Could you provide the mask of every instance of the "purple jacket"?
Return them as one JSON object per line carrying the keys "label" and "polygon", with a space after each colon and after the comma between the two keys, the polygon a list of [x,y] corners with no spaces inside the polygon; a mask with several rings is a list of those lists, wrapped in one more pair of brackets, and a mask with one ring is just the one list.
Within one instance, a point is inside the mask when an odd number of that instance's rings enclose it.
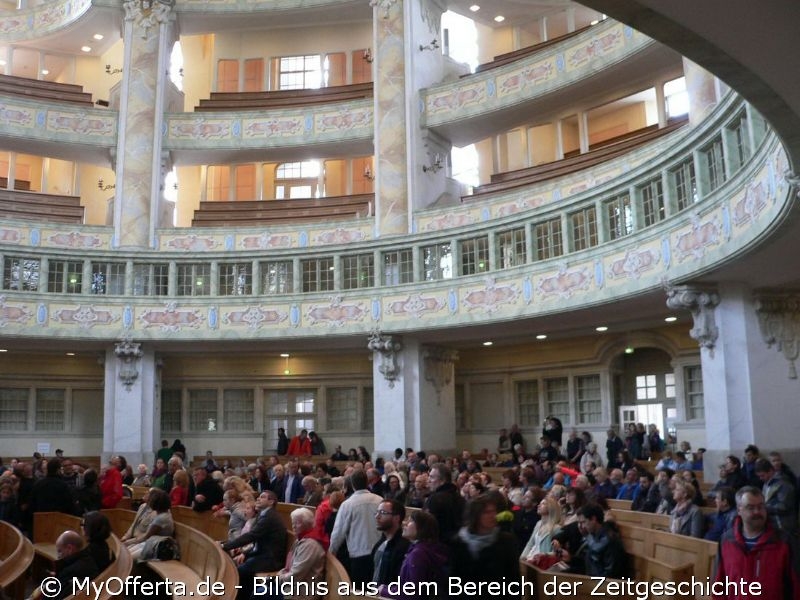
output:
{"label": "purple jacket", "polygon": [[[382,585],[379,592],[380,596],[399,598],[403,600],[420,600],[435,597],[431,595],[424,595],[425,587],[418,587],[421,582],[435,582],[439,590],[447,590],[448,552],[447,547],[438,542],[430,542],[424,541],[413,544],[405,556],[400,572],[400,583],[415,582],[419,595],[408,595]],[[428,589],[432,592],[436,589],[432,586]]]}

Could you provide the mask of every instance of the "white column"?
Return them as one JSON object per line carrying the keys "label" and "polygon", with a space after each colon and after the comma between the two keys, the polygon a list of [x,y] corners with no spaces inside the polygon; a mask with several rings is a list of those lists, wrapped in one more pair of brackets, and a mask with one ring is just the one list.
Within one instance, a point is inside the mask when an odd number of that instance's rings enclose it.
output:
{"label": "white column", "polygon": [[159,386],[154,350],[142,349],[140,344],[123,340],[105,353],[105,385],[103,459],[116,454],[123,454],[130,464],[152,464],[159,431],[157,425],[158,414],[156,397]]}
{"label": "white column", "polygon": [[589,143],[588,120],[588,114],[585,110],[578,113],[579,139],[579,143],[580,153],[583,154],[589,151],[590,144]]}
{"label": "white column", "polygon": [[666,126],[668,118],[666,110],[666,102],[664,90],[664,81],[658,81],[655,87],[656,95],[656,103],[658,119],[658,125],[660,129]]}
{"label": "white column", "polygon": [[375,415],[374,430],[374,450],[381,456],[391,456],[395,448],[412,448],[451,454],[456,450],[455,426],[454,363],[458,354],[446,349],[424,346],[414,339],[372,335],[370,346],[373,351],[374,408]]}
{"label": "white column", "polygon": [[718,102],[716,90],[716,77],[695,63],[684,57],[683,62],[684,73],[689,100],[689,121],[692,126],[699,125]]}

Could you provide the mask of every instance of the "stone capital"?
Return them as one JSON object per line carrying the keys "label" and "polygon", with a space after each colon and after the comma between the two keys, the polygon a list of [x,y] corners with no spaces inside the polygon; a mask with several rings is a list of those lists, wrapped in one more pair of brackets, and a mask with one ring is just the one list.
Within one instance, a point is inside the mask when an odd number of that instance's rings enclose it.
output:
{"label": "stone capital", "polygon": [[775,347],[789,363],[789,379],[797,379],[797,372],[795,363],[800,353],[800,291],[775,293],[767,292],[756,294],[755,301],[755,310],[762,336],[768,348]]}
{"label": "stone capital", "polygon": [[694,326],[689,333],[691,337],[697,341],[700,347],[708,349],[712,357],[717,338],[719,333],[715,321],[715,309],[720,302],[719,294],[713,288],[691,285],[682,285],[676,286],[666,285],[667,298],[666,303],[669,308],[689,310],[694,318]]}
{"label": "stone capital", "polygon": [[393,388],[395,382],[400,375],[397,357],[403,346],[398,336],[383,335],[377,330],[373,331],[368,340],[368,349],[378,353],[382,359],[378,369],[387,381],[390,388]]}

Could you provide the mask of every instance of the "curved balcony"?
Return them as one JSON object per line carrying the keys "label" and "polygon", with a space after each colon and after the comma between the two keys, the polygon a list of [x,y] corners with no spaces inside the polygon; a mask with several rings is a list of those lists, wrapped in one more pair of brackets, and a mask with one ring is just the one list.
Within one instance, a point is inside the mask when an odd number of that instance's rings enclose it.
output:
{"label": "curved balcony", "polygon": [[[787,159],[775,135],[764,131],[742,164],[725,166],[727,177],[712,189],[699,169],[696,202],[680,211],[669,209],[663,219],[649,226],[641,219],[619,237],[609,235],[607,218],[600,218],[602,230],[595,245],[579,251],[567,235],[562,255],[538,259],[535,253],[537,224],[557,220],[565,232],[573,214],[587,207],[600,207],[603,216],[609,199],[626,192],[634,199],[647,181],[668,181],[683,164],[705,164],[704,148],[713,148],[739,123],[758,120],[737,97],[730,97],[698,128],[634,157],[611,178],[553,203],[510,213],[477,206],[484,214],[473,221],[449,218],[450,227],[392,239],[371,239],[369,223],[359,227],[354,223],[338,227],[223,230],[189,234],[184,230],[160,230],[159,252],[112,251],[110,229],[82,227],[23,227],[11,222],[0,225],[6,289],[0,309],[0,321],[5,335],[109,339],[125,336],[168,340],[277,339],[365,333],[375,328],[399,332],[518,321],[628,299],[659,289],[664,280],[684,280],[701,275],[752,249],[795,207],[796,199],[784,174]],[[510,230],[522,230],[527,259],[507,266],[497,240]],[[386,256],[405,254],[413,278],[406,284],[387,284],[382,265]],[[68,283],[57,279],[64,262],[75,262],[74,279],[86,282],[77,293],[36,292],[47,278],[50,287]],[[280,261],[296,282],[282,294],[270,289],[267,274]],[[453,277],[429,280],[432,273],[443,277],[442,264],[428,259],[429,249],[450,247]],[[488,260],[465,270],[467,251],[478,238],[485,238]],[[192,296],[193,280],[186,282],[196,264],[210,283],[205,296]],[[313,273],[330,284],[329,290],[302,292],[307,283],[302,274]],[[158,266],[164,281],[161,296],[143,296],[157,286],[147,269]],[[360,279],[368,271],[371,263],[373,282]]]}

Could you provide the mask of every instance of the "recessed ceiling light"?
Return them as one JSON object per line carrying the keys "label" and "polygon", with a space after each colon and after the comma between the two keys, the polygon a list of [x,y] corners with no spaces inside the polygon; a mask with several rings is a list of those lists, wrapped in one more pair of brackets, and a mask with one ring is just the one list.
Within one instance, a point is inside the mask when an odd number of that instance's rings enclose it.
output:
{"label": "recessed ceiling light", "polygon": [[66,356],[75,356],[75,353],[73,352],[68,352],[67,351]]}
{"label": "recessed ceiling light", "polygon": [[104,35],[99,33],[97,33],[93,35],[93,39],[99,41],[103,39],[104,39]]}
{"label": "recessed ceiling light", "polygon": [[283,358],[289,358],[290,356],[290,354],[286,353],[282,353],[279,355]]}
{"label": "recessed ceiling light", "polygon": [[88,46],[85,45],[81,47],[81,51],[83,52],[87,52],[87,53],[92,51],[92,47]]}
{"label": "recessed ceiling light", "polygon": [[634,348],[629,346],[624,349],[625,354],[633,354],[634,352]]}
{"label": "recessed ceiling light", "polygon": [[51,72],[47,69],[42,69],[41,72],[42,75],[47,75]]}
{"label": "recessed ceiling light", "polygon": [[594,20],[590,22],[590,25],[597,25],[600,21],[598,20]]}
{"label": "recessed ceiling light", "polygon": [[493,342],[491,341],[485,341],[487,342],[483,342],[483,346],[492,346],[493,344]]}
{"label": "recessed ceiling light", "polygon": [[597,332],[604,332],[608,330],[608,327],[606,326],[600,326],[596,327],[596,329]]}
{"label": "recessed ceiling light", "polygon": [[480,10],[480,6],[476,4],[469,6],[469,10],[473,12],[476,12]]}
{"label": "recessed ceiling light", "polygon": [[494,17],[494,21],[495,21],[499,23],[503,22],[505,19],[506,18],[502,15],[498,15]]}
{"label": "recessed ceiling light", "polygon": [[536,336],[537,341],[538,340],[542,340],[547,339],[547,335],[545,334],[540,334]]}
{"label": "recessed ceiling light", "polygon": [[677,320],[677,317],[673,316],[669,316],[671,317],[666,317],[664,320],[669,323],[674,322]]}
{"label": "recessed ceiling light", "polygon": [[0,349],[0,353],[5,353],[9,351],[6,349]]}

